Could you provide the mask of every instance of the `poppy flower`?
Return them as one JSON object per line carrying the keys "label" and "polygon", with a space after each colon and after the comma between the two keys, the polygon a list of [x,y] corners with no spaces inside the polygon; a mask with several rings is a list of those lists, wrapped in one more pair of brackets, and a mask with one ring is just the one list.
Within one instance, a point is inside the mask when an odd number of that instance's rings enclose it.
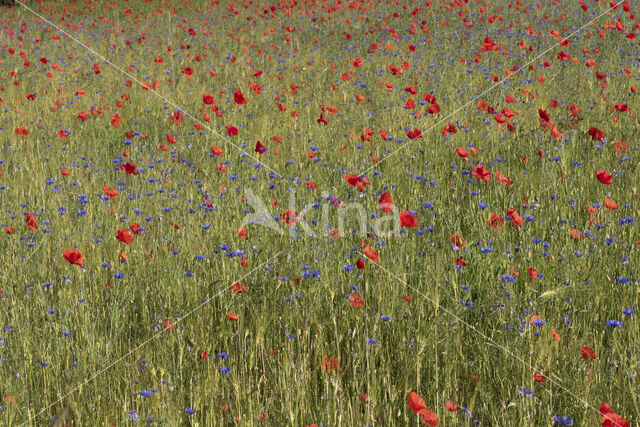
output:
{"label": "poppy flower", "polygon": [[286,210],[286,211],[281,214],[281,220],[285,222],[285,224],[289,226],[297,222],[298,220],[298,214],[295,210],[289,209]]}
{"label": "poppy flower", "polygon": [[60,171],[62,175],[67,176],[71,175],[70,174],[68,170],[64,168],[63,167]]}
{"label": "poppy flower", "polygon": [[357,295],[353,294],[348,296],[348,300],[350,301],[350,306],[354,308],[359,308],[363,307],[364,303],[364,299]]}
{"label": "poppy flower", "polygon": [[84,260],[82,255],[78,250],[71,248],[70,248],[63,251],[63,257],[70,263],[82,267],[84,263]]}
{"label": "poppy flower", "polygon": [[233,292],[238,293],[244,293],[248,292],[248,290],[244,284],[239,283],[235,282],[237,283],[233,283],[231,288]]}
{"label": "poppy flower", "polygon": [[597,179],[602,183],[606,185],[611,185],[612,183],[612,179],[611,175],[604,170],[598,170],[596,174]]}
{"label": "poppy flower", "polygon": [[248,100],[246,99],[241,91],[236,91],[234,94],[234,99],[235,103],[239,105],[243,105],[248,103]]}
{"label": "poppy flower", "polygon": [[369,187],[369,182],[367,178],[352,174],[349,174],[344,176],[348,184],[355,187],[359,189],[360,193],[364,189]]}
{"label": "poppy flower", "polygon": [[621,141],[616,142],[615,147],[616,152],[622,153],[626,151],[627,147],[627,143],[623,140],[619,140]]}
{"label": "poppy flower", "polygon": [[533,376],[535,381],[538,382],[542,383],[546,381],[546,380],[545,376],[538,372],[534,372]]}
{"label": "poppy flower", "polygon": [[175,327],[172,322],[167,319],[168,320],[163,321],[162,326],[164,329],[173,330],[175,329]]}
{"label": "poppy flower", "polygon": [[208,94],[203,94],[203,103],[207,105],[211,105],[214,104],[214,99],[212,95]]}
{"label": "poppy flower", "polygon": [[140,225],[136,223],[131,223],[129,226],[130,229],[132,233],[136,234],[134,235],[139,235],[141,234]]}
{"label": "poppy flower", "polygon": [[380,198],[378,202],[381,210],[387,213],[391,212],[393,210],[394,204],[393,199],[390,193],[386,192],[380,197]]}
{"label": "poppy flower", "polygon": [[426,404],[422,398],[415,392],[411,392],[408,397],[408,406],[416,415],[419,414],[423,416],[423,423],[432,426],[437,426],[439,422],[437,415],[431,411],[427,409]]}
{"label": "poppy flower", "polygon": [[445,407],[448,411],[452,412],[457,411],[461,408],[458,405],[450,401],[448,401],[445,403]]}
{"label": "poppy flower", "polygon": [[451,243],[455,245],[456,247],[461,248],[465,248],[465,243],[461,235],[457,234],[451,234]]}
{"label": "poppy flower", "polygon": [[561,338],[559,334],[552,328],[551,331],[552,337],[557,343],[561,342]]}
{"label": "poppy flower", "polygon": [[605,197],[604,204],[607,209],[613,210],[618,209],[618,206],[613,200],[606,198]]}
{"label": "poppy flower", "polygon": [[409,228],[417,227],[418,226],[418,222],[416,218],[409,213],[407,210],[400,212],[400,225]]}
{"label": "poppy flower", "polygon": [[601,421],[601,427],[629,427],[630,425],[626,419],[616,413],[612,411],[611,406],[603,402],[602,402],[600,407]]}
{"label": "poppy flower", "polygon": [[535,268],[534,267],[530,267],[528,270],[528,273],[530,277],[534,280],[538,280],[538,274]]}
{"label": "poppy flower", "polygon": [[339,367],[339,362],[335,358],[331,356],[332,357],[324,357],[322,360],[322,369],[325,371],[331,370],[333,371],[337,371]]}
{"label": "poppy flower", "polygon": [[25,221],[27,225],[32,231],[36,231],[38,229],[36,217],[31,213],[27,213],[25,219]]}
{"label": "poppy flower", "polygon": [[120,169],[125,171],[127,175],[132,175],[130,174],[136,175],[139,173],[136,169],[136,167],[135,163],[127,162],[129,163],[122,164],[120,165]]}
{"label": "poppy flower", "polygon": [[592,138],[592,140],[597,140],[601,142],[604,137],[604,132],[599,129],[595,127],[591,127],[588,131],[588,133]]}
{"label": "poppy flower", "polygon": [[267,150],[265,146],[259,141],[257,141],[255,149],[256,154],[257,153],[263,153],[267,152]]}
{"label": "poppy flower", "polygon": [[361,270],[364,269],[365,269],[365,264],[363,259],[361,258],[360,257],[356,263],[356,267]]}
{"label": "poppy flower", "polygon": [[502,175],[502,173],[498,171],[494,175],[496,180],[501,184],[505,186],[509,186],[513,184],[513,179],[512,181],[509,177]]}
{"label": "poppy flower", "polygon": [[226,132],[228,136],[237,136],[238,134],[238,128],[234,126],[230,125],[226,125]]}
{"label": "poppy flower", "polygon": [[491,213],[488,221],[488,225],[494,229],[494,230],[499,231],[502,229],[501,225],[503,224],[504,218],[500,215],[495,213]]}
{"label": "poppy flower", "polygon": [[133,236],[128,232],[130,231],[123,229],[119,229],[117,235],[117,239],[126,244],[130,244],[133,240]]}
{"label": "poppy flower", "polygon": [[224,154],[223,150],[219,147],[215,145],[214,144],[211,148],[211,151],[213,155],[217,156],[221,156]]}
{"label": "poppy flower", "polygon": [[239,319],[239,317],[233,313],[231,312],[230,312],[226,314],[226,318],[231,321],[238,321]]}
{"label": "poppy flower", "polygon": [[468,157],[469,156],[469,152],[466,149],[459,147],[456,148],[456,153],[459,157],[464,158]]}
{"label": "poppy flower", "polygon": [[585,346],[586,347],[582,347],[581,352],[581,357],[586,360],[586,359],[593,360],[596,358],[596,355],[593,349]]}
{"label": "poppy flower", "polygon": [[364,254],[372,261],[377,263],[379,261],[379,257],[377,251],[373,249],[368,246],[365,246],[363,250]]}
{"label": "poppy flower", "polygon": [[486,184],[488,184],[491,174],[484,166],[477,164],[474,168],[472,175],[473,177],[484,180]]}
{"label": "poppy flower", "polygon": [[247,230],[243,228],[238,228],[237,230],[238,234],[241,239],[247,239]]}
{"label": "poppy flower", "polygon": [[422,133],[420,129],[416,128],[415,129],[407,131],[407,137],[412,140],[422,138]]}
{"label": "poppy flower", "polygon": [[117,197],[118,193],[118,191],[113,188],[108,186],[104,186],[103,188],[104,192],[105,195],[111,199],[113,199]]}

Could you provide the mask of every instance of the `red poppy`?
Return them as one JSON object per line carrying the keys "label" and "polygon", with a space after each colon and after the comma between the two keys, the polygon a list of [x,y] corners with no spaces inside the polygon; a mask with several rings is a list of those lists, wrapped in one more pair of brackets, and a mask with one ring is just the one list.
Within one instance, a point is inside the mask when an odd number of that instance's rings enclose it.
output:
{"label": "red poppy", "polygon": [[618,208],[618,206],[613,200],[606,198],[605,197],[604,203],[606,208],[612,210],[614,210]]}
{"label": "red poppy", "polygon": [[370,183],[366,177],[361,177],[357,175],[351,174],[344,176],[349,185],[353,186],[359,189],[360,192],[369,187]]}
{"label": "red poppy", "polygon": [[63,167],[60,171],[62,175],[67,176],[71,175],[70,174],[68,170],[64,168]]}
{"label": "red poppy", "polygon": [[530,277],[534,280],[538,280],[538,274],[535,268],[534,267],[530,267],[528,270],[528,273]]}
{"label": "red poppy", "polygon": [[130,244],[133,240],[133,236],[128,232],[130,231],[123,229],[119,229],[117,235],[117,239],[126,244]]}
{"label": "red poppy", "polygon": [[363,250],[364,254],[372,261],[377,263],[379,261],[379,257],[377,251],[373,249],[368,246],[365,246]]}
{"label": "red poppy", "polygon": [[172,322],[167,319],[168,320],[163,321],[162,326],[165,329],[174,330],[175,328],[175,327]]}
{"label": "red poppy", "polygon": [[583,359],[587,359],[594,360],[596,357],[596,355],[593,349],[585,346],[586,347],[582,347],[581,352],[581,356]]}
{"label": "red poppy", "polygon": [[449,411],[452,412],[457,411],[461,408],[458,405],[453,402],[449,401],[448,400],[445,404],[445,408]]}
{"label": "red poppy", "polygon": [[233,283],[231,288],[233,292],[238,293],[244,293],[248,292],[248,290],[244,284],[239,283],[235,282],[237,283]]}
{"label": "red poppy", "polygon": [[506,210],[507,215],[508,215],[515,226],[516,228],[523,224],[524,222],[523,218],[518,215],[517,209],[510,208]]}
{"label": "red poppy", "polygon": [[224,154],[223,150],[219,147],[215,145],[214,144],[211,148],[211,151],[213,155],[217,156],[221,156]]}
{"label": "red poppy", "polygon": [[356,263],[356,267],[359,269],[365,269],[365,264],[363,259],[361,258],[360,257]]}
{"label": "red poppy", "polygon": [[214,99],[212,95],[208,94],[203,94],[203,100],[204,104],[209,105],[215,104],[214,103]]}
{"label": "red poppy", "polygon": [[538,382],[542,383],[546,381],[546,380],[545,376],[538,372],[534,372],[533,376],[535,381]]}
{"label": "red poppy", "polygon": [[256,154],[257,153],[263,153],[267,152],[267,150],[265,146],[259,141],[257,141],[255,149]]}
{"label": "red poppy", "polygon": [[498,171],[494,175],[496,180],[503,185],[508,186],[512,185],[513,183],[513,179],[512,181],[509,177],[502,175],[502,173]]}
{"label": "red poppy", "polygon": [[427,409],[426,404],[422,398],[416,393],[415,392],[411,392],[408,397],[408,405],[411,410],[416,414],[418,414],[422,411],[426,409]]}
{"label": "red poppy", "polygon": [[297,222],[298,220],[298,214],[295,210],[289,209],[286,210],[286,211],[281,214],[281,218],[285,223],[285,224],[289,226]]}
{"label": "red poppy", "polygon": [[621,153],[625,152],[627,148],[627,143],[623,140],[619,140],[621,141],[616,142],[615,146],[615,150],[620,153]]}
{"label": "red poppy", "polygon": [[230,312],[226,314],[226,318],[231,321],[238,321],[239,319],[239,317],[233,313],[231,312]]}
{"label": "red poppy", "polygon": [[420,129],[416,128],[413,130],[411,130],[407,131],[407,137],[412,140],[422,138],[422,133]]}
{"label": "red poppy", "polygon": [[235,103],[239,105],[243,105],[248,103],[248,100],[246,99],[241,91],[236,91],[234,94],[234,99]]}
{"label": "red poppy", "polygon": [[588,133],[592,138],[592,140],[596,140],[601,141],[604,137],[604,132],[595,127],[591,127],[588,132]]}
{"label": "red poppy", "polygon": [[118,191],[113,188],[108,186],[104,186],[103,188],[104,192],[105,195],[111,199],[113,199],[117,197],[118,193]]}
{"label": "red poppy", "polygon": [[324,357],[322,360],[322,369],[325,371],[331,370],[333,371],[337,371],[339,367],[339,362],[334,357],[330,356],[331,357]]}
{"label": "red poppy", "polygon": [[31,213],[27,213],[25,219],[25,221],[28,227],[29,228],[34,231],[38,229],[36,217]]}
{"label": "red poppy", "polygon": [[559,334],[552,328],[551,331],[552,337],[557,343],[561,342],[561,338]]}
{"label": "red poppy", "polygon": [[615,105],[615,109],[620,112],[624,112],[628,111],[628,107],[626,104],[622,103],[616,103]]}
{"label": "red poppy", "polygon": [[393,199],[390,193],[386,192],[380,197],[380,198],[378,202],[381,210],[387,213],[391,212],[393,210],[394,204]]}
{"label": "red poppy", "polygon": [[627,420],[618,414],[612,411],[611,407],[607,403],[602,402],[600,407],[601,421],[601,427],[629,427],[630,425]]}
{"label": "red poppy", "polygon": [[354,308],[359,308],[363,307],[364,303],[364,299],[357,295],[353,294],[348,296],[348,300],[350,301],[350,306]]}
{"label": "red poppy", "polygon": [[503,224],[504,218],[500,215],[495,213],[491,213],[490,215],[490,219],[488,221],[488,225],[492,227],[494,230],[499,231],[502,229],[501,225]]}
{"label": "red poppy", "polygon": [[79,251],[75,249],[69,248],[70,249],[66,249],[63,253],[63,257],[70,263],[82,267],[84,263],[84,260],[82,255]]}
{"label": "red poppy", "polygon": [[140,225],[136,223],[131,223],[129,226],[130,230],[136,235],[140,235],[141,234]]}
{"label": "red poppy", "polygon": [[465,149],[460,147],[457,147],[456,150],[456,154],[460,157],[465,158],[469,156],[469,152]]}
{"label": "red poppy", "polygon": [[409,213],[407,210],[400,212],[400,225],[409,228],[417,227],[418,226],[418,222],[416,218]]}
{"label": "red poppy", "polygon": [[423,423],[432,426],[437,426],[439,422],[437,415],[431,411],[427,409],[426,405],[423,399],[417,394],[417,393],[413,392],[408,395],[408,406],[416,415],[419,414],[423,416]]}
{"label": "red poppy", "polygon": [[235,128],[237,127],[231,125],[227,125],[226,128],[226,132],[228,136],[237,136],[238,134],[238,128]]}
{"label": "red poppy", "polygon": [[461,235],[457,234],[451,234],[451,243],[455,245],[456,247],[461,248],[465,248],[465,243]]}
{"label": "red poppy", "polygon": [[474,168],[473,173],[472,171],[472,176],[483,180],[488,184],[491,174],[484,166],[477,164]]}
{"label": "red poppy", "polygon": [[611,175],[604,170],[598,170],[596,174],[597,179],[602,183],[606,185],[611,185],[612,183],[612,179]]}
{"label": "red poppy", "polygon": [[133,174],[136,175],[139,173],[136,169],[136,167],[135,163],[127,162],[129,163],[122,164],[120,165],[120,169],[125,171],[127,175]]}

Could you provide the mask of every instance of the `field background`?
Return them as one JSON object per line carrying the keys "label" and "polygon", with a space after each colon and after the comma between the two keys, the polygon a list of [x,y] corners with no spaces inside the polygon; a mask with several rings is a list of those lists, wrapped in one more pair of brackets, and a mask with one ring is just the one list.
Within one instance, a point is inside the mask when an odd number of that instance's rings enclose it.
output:
{"label": "field background", "polygon": [[[549,425],[564,414],[577,425],[600,425],[602,401],[633,425],[640,418],[638,374],[638,244],[638,96],[639,64],[637,4],[579,1],[330,2],[166,2],[162,1],[42,2],[0,9],[0,221],[4,230],[0,238],[0,425],[50,425],[55,414],[66,413],[61,425],[120,425],[155,422],[171,425],[417,425],[423,422],[408,406],[409,393],[416,392],[443,425]],[[398,210],[409,210],[419,224],[387,239],[369,224],[363,239],[355,209],[348,211],[347,233],[335,236],[340,204],[360,203],[371,220],[383,214],[377,200],[389,191]],[[245,197],[249,189],[262,200],[282,232],[256,224],[247,225],[245,239],[238,229],[252,208]],[[281,215],[289,208],[298,212],[311,205],[306,217],[312,236],[295,224],[291,234]],[[115,237],[133,222],[141,228],[128,245]],[[71,247],[83,254],[84,266],[73,265],[62,256]],[[367,176],[361,192],[344,178],[348,174]],[[487,183],[471,174],[479,164],[491,172]],[[601,169],[612,175],[612,185],[603,184],[595,175]],[[487,223],[493,212],[504,221],[496,230]],[[506,209],[516,209],[524,223],[517,227]],[[138,174],[127,174],[119,165],[135,162]],[[362,297],[363,307],[353,307],[349,295]],[[230,290],[232,283],[244,283],[247,293]],[[592,348],[595,359],[581,357],[583,347]],[[268,150],[260,155],[254,149],[259,140]],[[118,191],[114,199],[105,194],[105,186]],[[496,171],[513,181],[502,186]],[[322,209],[329,209],[329,223],[322,222]],[[465,409],[447,411],[446,401]],[[236,126],[238,134],[230,137],[226,126]],[[618,209],[605,208],[605,198],[613,201]],[[238,105],[236,91],[249,101]],[[451,244],[455,233],[466,243]],[[423,137],[409,140],[415,128]]]}

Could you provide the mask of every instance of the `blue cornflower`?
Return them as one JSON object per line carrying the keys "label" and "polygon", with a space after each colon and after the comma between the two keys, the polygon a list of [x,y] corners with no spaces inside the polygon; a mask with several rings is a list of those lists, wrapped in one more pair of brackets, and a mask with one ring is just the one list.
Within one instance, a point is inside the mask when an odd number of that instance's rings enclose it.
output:
{"label": "blue cornflower", "polygon": [[567,419],[566,415],[562,415],[562,417],[560,417],[556,415],[553,416],[555,417],[553,417],[556,422],[565,425],[570,426],[572,425],[574,420],[573,418],[569,419]]}
{"label": "blue cornflower", "polygon": [[149,390],[142,390],[140,393],[140,395],[145,397],[149,397],[153,395],[153,391]]}
{"label": "blue cornflower", "polygon": [[232,370],[228,367],[224,366],[221,369],[220,367],[220,372],[225,375],[226,375]]}
{"label": "blue cornflower", "polygon": [[607,320],[606,325],[612,327],[622,328],[623,322],[618,320],[613,320],[609,319],[611,320]]}
{"label": "blue cornflower", "polygon": [[127,416],[131,418],[131,419],[135,421],[136,420],[140,417],[139,416],[134,408],[127,413]]}
{"label": "blue cornflower", "polygon": [[381,320],[386,322],[391,321],[391,317],[387,315],[382,315],[380,316]]}
{"label": "blue cornflower", "polygon": [[367,342],[368,342],[369,345],[374,345],[380,342],[378,341],[380,340],[376,340],[372,338],[369,338]]}
{"label": "blue cornflower", "polygon": [[185,412],[190,415],[194,414],[196,411],[188,407],[188,408],[185,409]]}
{"label": "blue cornflower", "polygon": [[623,312],[626,315],[631,316],[634,312],[635,310],[632,308],[626,308],[628,309],[624,309]]}

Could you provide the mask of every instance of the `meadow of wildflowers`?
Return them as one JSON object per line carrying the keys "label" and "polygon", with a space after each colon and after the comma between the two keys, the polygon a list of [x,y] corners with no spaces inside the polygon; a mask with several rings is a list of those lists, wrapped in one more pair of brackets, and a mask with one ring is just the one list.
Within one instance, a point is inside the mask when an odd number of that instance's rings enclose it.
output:
{"label": "meadow of wildflowers", "polygon": [[143,0],[83,1],[27,0],[0,6],[0,358],[0,425],[293,425],[297,426],[488,425],[594,425],[625,427],[640,421],[638,234],[640,37],[639,5],[634,1],[330,0],[235,1]]}

